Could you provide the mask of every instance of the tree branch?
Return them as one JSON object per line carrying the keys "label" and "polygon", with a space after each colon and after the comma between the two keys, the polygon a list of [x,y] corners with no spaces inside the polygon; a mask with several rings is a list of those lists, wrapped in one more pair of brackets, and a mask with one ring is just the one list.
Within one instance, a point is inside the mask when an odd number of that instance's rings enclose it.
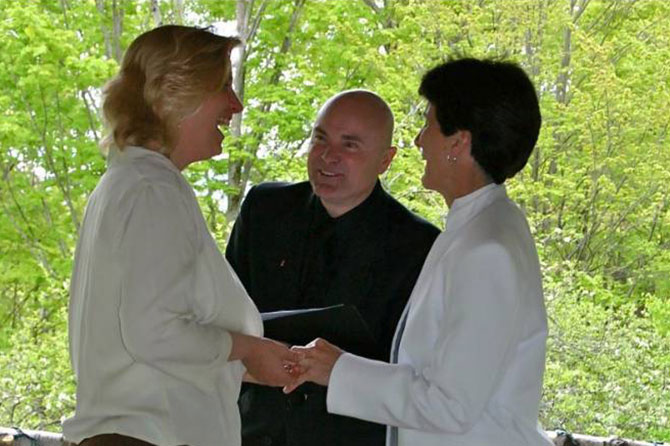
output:
{"label": "tree branch", "polygon": [[364,3],[368,6],[376,13],[379,13],[383,10],[376,4],[375,0],[363,0]]}
{"label": "tree branch", "polygon": [[158,0],[151,0],[150,4],[150,8],[154,22],[154,26],[158,26],[162,25],[162,18],[160,8],[158,2]]}
{"label": "tree branch", "polygon": [[[245,42],[252,42],[255,37],[261,21],[262,21],[262,17],[265,10],[268,4],[268,0],[264,0],[258,10],[251,26],[248,31],[247,35],[244,38]],[[251,9],[249,9],[250,14]]]}

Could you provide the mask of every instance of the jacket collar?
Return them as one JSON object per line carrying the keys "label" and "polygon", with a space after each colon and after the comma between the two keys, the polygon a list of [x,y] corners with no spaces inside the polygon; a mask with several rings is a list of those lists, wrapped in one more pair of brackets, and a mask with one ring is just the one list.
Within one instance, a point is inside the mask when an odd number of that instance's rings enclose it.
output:
{"label": "jacket collar", "polygon": [[501,198],[507,198],[505,186],[491,183],[467,195],[457,198],[453,203],[445,217],[445,232],[452,232],[457,230],[463,226],[485,208],[493,202]]}

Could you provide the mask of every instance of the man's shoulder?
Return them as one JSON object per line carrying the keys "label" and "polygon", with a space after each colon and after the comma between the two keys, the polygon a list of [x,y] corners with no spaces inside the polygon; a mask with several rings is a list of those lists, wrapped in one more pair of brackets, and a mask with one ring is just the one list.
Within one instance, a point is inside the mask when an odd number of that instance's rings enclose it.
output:
{"label": "man's shoulder", "polygon": [[261,183],[251,188],[246,196],[244,205],[261,211],[265,210],[272,211],[291,209],[298,207],[306,206],[312,196],[312,188],[308,181],[298,183],[276,182],[267,182]]}
{"label": "man's shoulder", "polygon": [[389,212],[389,220],[396,230],[405,231],[411,231],[410,235],[422,236],[432,241],[439,235],[440,231],[437,227],[423,218],[408,209],[388,192],[384,191],[384,196]]}

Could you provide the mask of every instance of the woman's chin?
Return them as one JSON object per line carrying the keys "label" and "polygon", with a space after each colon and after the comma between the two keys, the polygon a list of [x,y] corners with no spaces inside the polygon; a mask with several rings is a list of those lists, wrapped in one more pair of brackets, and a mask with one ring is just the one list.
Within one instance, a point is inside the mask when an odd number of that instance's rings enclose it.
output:
{"label": "woman's chin", "polygon": [[427,189],[432,190],[432,188],[430,186],[430,181],[425,172],[421,179],[421,182],[424,188]]}

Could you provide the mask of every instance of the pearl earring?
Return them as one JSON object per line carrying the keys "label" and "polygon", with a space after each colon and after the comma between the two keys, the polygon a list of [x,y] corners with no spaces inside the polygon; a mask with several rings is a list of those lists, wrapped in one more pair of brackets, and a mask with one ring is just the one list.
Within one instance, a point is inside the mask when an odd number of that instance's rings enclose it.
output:
{"label": "pearl earring", "polygon": [[446,156],[447,161],[454,163],[457,161],[457,157],[453,156],[453,157],[448,154]]}

